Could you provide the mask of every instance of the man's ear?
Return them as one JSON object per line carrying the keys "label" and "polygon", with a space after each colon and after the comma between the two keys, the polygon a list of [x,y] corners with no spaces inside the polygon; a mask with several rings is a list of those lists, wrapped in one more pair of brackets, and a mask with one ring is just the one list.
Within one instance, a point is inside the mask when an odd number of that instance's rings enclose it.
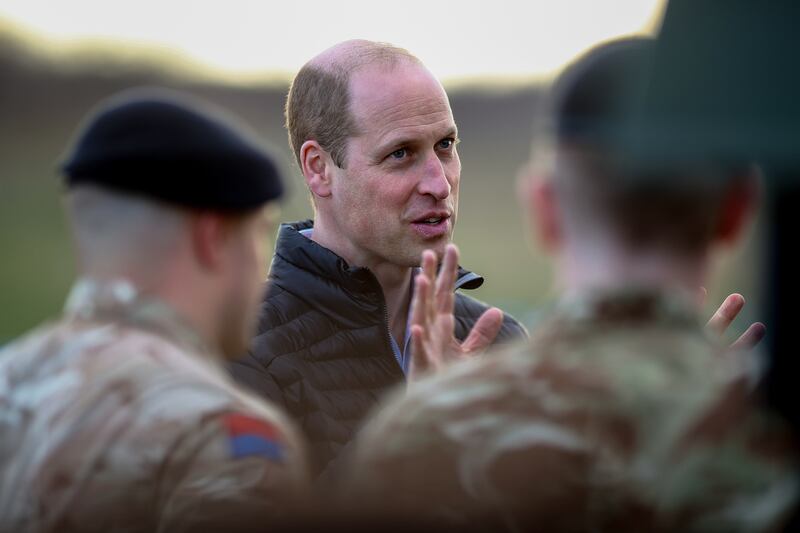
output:
{"label": "man's ear", "polygon": [[329,154],[321,147],[317,141],[309,140],[303,143],[300,150],[300,159],[301,169],[308,187],[312,194],[316,197],[326,198],[330,196],[332,191],[332,186],[331,179],[332,175],[331,168],[333,162]]}
{"label": "man's ear", "polygon": [[714,239],[719,243],[727,245],[732,245],[738,240],[752,218],[761,197],[761,181],[760,172],[755,166],[746,171],[745,175],[735,177],[726,191],[721,205],[720,213]]}
{"label": "man's ear", "polygon": [[545,249],[551,252],[558,250],[562,241],[562,231],[554,187],[552,180],[543,176],[533,176],[528,178],[527,193],[528,209],[530,213],[531,223],[541,243]]}
{"label": "man's ear", "polygon": [[220,215],[211,212],[201,211],[191,215],[189,222],[190,239],[193,252],[197,262],[205,271],[217,271],[224,266],[226,240],[228,235],[228,230],[223,219]]}

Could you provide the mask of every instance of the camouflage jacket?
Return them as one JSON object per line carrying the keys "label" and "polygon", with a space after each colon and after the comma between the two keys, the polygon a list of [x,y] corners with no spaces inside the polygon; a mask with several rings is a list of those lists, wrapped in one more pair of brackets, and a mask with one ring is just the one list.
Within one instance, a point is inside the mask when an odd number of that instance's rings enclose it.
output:
{"label": "camouflage jacket", "polygon": [[139,296],[133,286],[125,282],[101,283],[84,280],[73,288],[63,319],[34,331],[0,352],[0,531],[178,531],[222,525],[229,530],[257,519],[264,525],[291,496],[303,490],[306,474],[302,450],[292,427],[271,407],[237,388],[221,367],[221,362],[165,304]]}
{"label": "camouflage jacket", "polygon": [[757,406],[754,386],[758,377],[753,355],[728,353],[704,332],[697,317],[683,301],[645,290],[587,294],[562,304],[558,312],[535,332],[531,341],[497,354],[450,367],[448,372],[420,382],[407,395],[397,396],[366,428],[356,451],[348,495],[358,504],[405,517],[413,516],[484,529],[555,531],[763,531],[779,525],[797,498],[792,441],[783,424]]}

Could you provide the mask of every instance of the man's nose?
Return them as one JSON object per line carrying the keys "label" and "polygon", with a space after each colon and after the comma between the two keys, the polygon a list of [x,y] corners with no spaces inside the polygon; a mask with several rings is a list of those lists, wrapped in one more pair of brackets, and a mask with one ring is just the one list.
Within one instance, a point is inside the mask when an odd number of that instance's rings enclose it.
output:
{"label": "man's nose", "polygon": [[447,178],[444,165],[438,155],[433,152],[425,161],[422,175],[418,187],[420,194],[432,196],[438,200],[446,199],[449,195],[451,190],[451,185]]}

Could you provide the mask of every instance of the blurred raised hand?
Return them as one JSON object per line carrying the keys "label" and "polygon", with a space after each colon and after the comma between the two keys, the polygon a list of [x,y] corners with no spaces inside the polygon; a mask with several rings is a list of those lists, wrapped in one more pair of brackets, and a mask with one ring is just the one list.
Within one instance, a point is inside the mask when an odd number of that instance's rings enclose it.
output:
{"label": "blurred raised hand", "polygon": [[446,247],[441,267],[437,275],[437,257],[434,251],[426,250],[422,256],[422,269],[415,279],[415,286],[412,304],[411,332],[412,340],[412,356],[409,379],[413,381],[426,374],[439,371],[453,362],[472,357],[483,352],[494,340],[500,331],[503,320],[503,312],[497,308],[490,308],[482,314],[464,341],[460,342],[454,335],[455,322],[453,313],[455,301],[454,289],[457,276],[459,253],[456,245],[450,244]]}
{"label": "blurred raised hand", "polygon": [[[746,303],[745,298],[740,294],[735,293],[728,296],[707,323],[706,328],[710,333],[721,338],[741,311]],[[764,324],[760,322],[755,322],[749,326],[743,334],[728,347],[732,350],[748,350],[754,348],[764,337],[766,333],[766,328]],[[701,301],[704,301],[707,296],[707,291],[701,287]]]}

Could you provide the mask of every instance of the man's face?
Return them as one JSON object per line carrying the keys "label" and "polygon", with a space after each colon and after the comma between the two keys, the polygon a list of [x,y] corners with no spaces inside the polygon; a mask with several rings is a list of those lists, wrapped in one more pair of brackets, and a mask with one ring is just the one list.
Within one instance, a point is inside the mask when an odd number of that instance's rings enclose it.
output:
{"label": "man's face", "polygon": [[263,294],[263,284],[266,277],[266,267],[269,253],[272,247],[269,239],[275,218],[275,208],[268,207],[232,223],[226,251],[228,262],[228,285],[221,308],[222,340],[222,351],[230,357],[238,357],[246,351],[256,327],[260,302]]}
{"label": "man's face", "polygon": [[348,140],[345,169],[336,168],[333,183],[332,200],[339,229],[359,256],[361,263],[386,262],[401,266],[419,265],[422,250],[432,248],[441,256],[452,235],[456,219],[461,165],[456,149],[457,131],[447,97],[440,84],[424,67],[408,62],[402,62],[392,68],[368,67],[353,75],[350,86],[351,108],[358,133]]}

